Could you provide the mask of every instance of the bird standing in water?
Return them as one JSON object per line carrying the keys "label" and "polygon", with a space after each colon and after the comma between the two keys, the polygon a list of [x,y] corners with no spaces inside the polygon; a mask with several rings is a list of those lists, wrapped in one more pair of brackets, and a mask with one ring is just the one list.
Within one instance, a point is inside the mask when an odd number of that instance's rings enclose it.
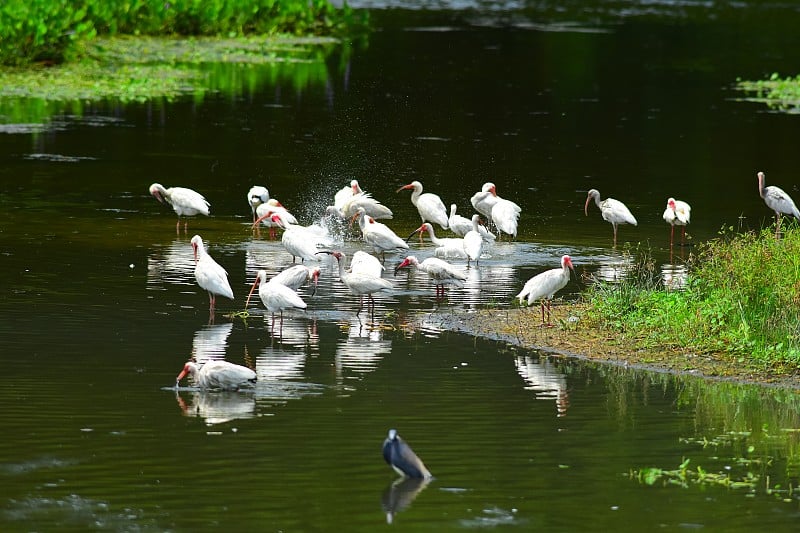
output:
{"label": "bird standing in water", "polygon": [[429,479],[433,476],[421,460],[414,452],[408,444],[400,437],[395,429],[390,429],[388,435],[383,444],[383,456],[386,462],[399,474],[403,477]]}
{"label": "bird standing in water", "polygon": [[[198,214],[209,215],[210,205],[201,194],[191,189],[180,187],[174,187],[166,188],[162,185],[158,183],[154,183],[149,187],[149,191],[159,202],[170,204],[178,216],[178,220],[176,226],[176,232],[179,232],[181,216],[193,216]],[[188,225],[188,220],[185,220],[184,231],[187,231]]]}
{"label": "bird standing in water", "polygon": [[667,206],[663,214],[663,218],[667,223],[671,225],[670,243],[670,247],[673,247],[674,233],[674,226],[678,225],[682,227],[681,240],[681,245],[684,246],[685,234],[685,226],[690,223],[691,208],[688,203],[673,198],[669,198],[667,202]]}
{"label": "bird standing in water", "polygon": [[593,198],[600,211],[603,219],[612,224],[614,235],[613,245],[616,247],[617,241],[617,227],[621,224],[626,224],[637,225],[637,221],[628,208],[621,202],[611,197],[601,201],[599,191],[595,189],[588,190],[587,199],[585,205],[585,213],[588,217],[588,205]]}

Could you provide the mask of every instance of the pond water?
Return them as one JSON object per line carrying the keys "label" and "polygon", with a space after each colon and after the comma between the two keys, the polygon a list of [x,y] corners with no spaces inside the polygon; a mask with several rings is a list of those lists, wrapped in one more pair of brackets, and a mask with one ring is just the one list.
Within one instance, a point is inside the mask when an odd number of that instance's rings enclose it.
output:
{"label": "pond water", "polygon": [[[5,531],[326,530],[352,531],[511,528],[519,530],[788,529],[800,519],[800,500],[790,491],[799,475],[797,402],[794,391],[704,381],[556,358],[437,329],[432,312],[508,307],[526,279],[571,254],[580,274],[563,293],[568,298],[583,287],[585,273],[614,279],[629,265],[626,246],[648,247],[671,282],[680,283],[691,246],[669,253],[669,227],[660,219],[669,195],[693,204],[690,243],[713,238],[721,227],[757,228],[770,223],[770,214],[757,194],[756,171],[796,195],[797,117],[738,100],[734,79],[793,73],[800,54],[800,9],[793,4],[671,2],[369,3],[377,30],[347,56],[329,58],[327,80],[278,80],[194,100],[121,106],[87,105],[82,115],[58,115],[45,127],[6,123],[0,138],[0,313],[0,352],[6,385],[0,389],[6,432],[0,444],[0,529]],[[467,215],[470,197],[487,180],[523,208],[518,239],[496,244],[468,275],[466,286],[437,301],[424,273],[392,271],[402,255],[388,254],[386,275],[395,290],[377,297],[374,314],[355,316],[359,301],[338,282],[331,258],[324,257],[318,292],[300,289],[309,309],[284,314],[282,326],[253,302],[248,320],[224,316],[241,308],[259,267],[273,274],[292,264],[281,244],[251,230],[246,191],[260,183],[307,224],[318,218],[337,190],[354,178],[396,213],[389,223],[403,238],[420,224],[407,192],[394,191],[415,178]],[[175,376],[189,357],[227,360],[255,368],[260,382],[250,391],[220,393],[173,387]],[[207,297],[194,281],[190,237],[201,233],[213,256],[228,270],[236,301],[221,299],[210,321]],[[213,217],[190,219],[188,233],[175,233],[175,215],[146,192],[151,182],[192,187],[210,199]],[[395,426],[436,476],[430,483],[398,482],[379,451],[387,431]],[[625,202],[639,219],[638,227],[621,226],[619,248],[611,247],[612,231],[594,206],[584,217],[586,191],[593,187]],[[729,474],[739,488],[712,483],[641,483],[635,473],[646,468],[676,469],[688,458],[690,471]],[[365,245],[337,235],[338,245],[350,256]],[[433,248],[411,239],[412,252],[427,258]]]}

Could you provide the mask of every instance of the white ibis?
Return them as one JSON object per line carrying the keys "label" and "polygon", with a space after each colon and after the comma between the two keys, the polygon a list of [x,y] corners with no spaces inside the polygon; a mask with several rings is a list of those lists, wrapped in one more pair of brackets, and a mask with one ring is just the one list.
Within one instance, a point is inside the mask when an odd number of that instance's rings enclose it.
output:
{"label": "white ibis", "polygon": [[473,195],[470,200],[475,210],[482,215],[488,220],[492,220],[492,208],[497,200],[495,184],[487,181],[482,187],[481,191]]}
{"label": "white ibis", "polygon": [[222,360],[211,360],[201,364],[191,361],[186,362],[182,370],[176,378],[176,389],[180,382],[186,375],[190,375],[198,388],[205,389],[237,390],[243,387],[253,385],[257,380],[256,374],[252,369]]}
{"label": "white ibis", "polygon": [[681,245],[684,245],[685,235],[685,226],[690,223],[691,208],[688,203],[672,198],[667,199],[667,206],[663,214],[663,218],[667,223],[671,225],[670,243],[670,247],[673,247],[674,231],[674,226],[678,225],[682,227],[681,240]]}
{"label": "white ibis", "polygon": [[[541,300],[542,326],[552,326],[550,321],[551,313],[550,302],[556,292],[565,287],[569,281],[570,277],[570,269],[574,271],[574,267],[569,255],[564,255],[561,259],[561,268],[551,269],[536,275],[527,281],[522,290],[517,296],[521,304],[527,298],[527,304],[531,305],[537,300]],[[545,300],[547,304],[547,322],[545,325]]]}
{"label": "white ibis", "polygon": [[206,252],[202,238],[198,235],[194,235],[191,240],[196,264],[194,274],[197,282],[200,287],[208,292],[210,305],[209,309],[212,314],[215,309],[215,301],[217,294],[233,300],[235,298],[229,282],[226,270],[221,266]]}
{"label": "white ibis", "polygon": [[375,277],[381,277],[385,268],[377,258],[365,252],[359,250],[355,252],[351,260],[349,270],[351,272],[368,275]]}
{"label": "white ibis", "polygon": [[[201,194],[191,189],[182,187],[174,187],[166,188],[162,185],[158,183],[153,183],[149,188],[149,193],[162,203],[168,203],[173,209],[178,216],[178,221],[176,225],[176,232],[179,232],[180,221],[182,216],[193,216],[198,214],[209,215],[210,205]],[[184,232],[188,227],[188,220],[185,221]]]}
{"label": "white ibis", "polygon": [[448,257],[466,258],[467,254],[464,250],[464,242],[463,238],[438,238],[435,234],[431,223],[425,222],[416,230],[410,234],[407,240],[411,238],[415,234],[427,231],[432,242],[436,247],[434,252],[437,257],[450,258]]}
{"label": "white ibis", "polygon": [[382,453],[385,460],[398,474],[404,477],[415,478],[429,479],[433,477],[422,461],[405,441],[400,437],[395,429],[390,429],[387,438],[383,441]]}
{"label": "white ibis", "polygon": [[283,213],[277,212],[272,215],[271,219],[276,225],[284,230],[281,241],[285,249],[293,256],[293,264],[298,256],[302,260],[319,261],[320,257],[317,253],[323,247],[331,245],[331,240],[326,229],[315,225],[305,227],[290,223],[286,219]]}
{"label": "white ibis", "polygon": [[482,214],[495,225],[500,232],[516,237],[518,228],[518,222],[521,211],[521,207],[512,201],[502,198],[497,195],[495,183],[487,182],[482,187],[481,191],[472,196],[471,201],[475,210]]}
{"label": "white ibis", "polygon": [[352,180],[350,187],[346,187],[335,194],[334,201],[334,205],[326,207],[326,212],[337,215],[340,219],[346,219],[350,218],[356,214],[359,208],[364,208],[368,216],[370,216],[375,219],[389,219],[393,218],[393,214],[391,210],[382,204],[369,193],[364,192],[360,187],[357,180]]}
{"label": "white ibis", "polygon": [[468,266],[470,261],[475,261],[476,266],[482,252],[484,240],[479,231],[479,225],[480,214],[474,214],[471,221],[472,228],[463,238],[463,247],[464,251],[467,256],[467,260]]}
{"label": "white ibis", "polygon": [[341,210],[345,203],[353,197],[353,196],[362,192],[358,183],[354,178],[350,183],[350,185],[344,187],[335,193],[333,206],[338,210]]}
{"label": "white ibis", "polygon": [[500,232],[505,233],[515,238],[518,230],[518,221],[520,216],[521,210],[520,206],[509,200],[499,197],[492,208],[491,217],[492,221]]}
{"label": "white ibis", "polygon": [[273,221],[272,216],[276,214],[281,214],[284,221],[289,224],[298,224],[298,221],[277,199],[271,198],[264,203],[256,207],[256,218],[252,227],[257,228],[262,224],[268,227],[270,231],[270,238],[275,238],[275,229],[281,226]]}
{"label": "white ibis", "polygon": [[258,218],[256,211],[259,206],[268,202],[270,198],[269,193],[267,188],[262,186],[252,186],[247,195],[247,200],[252,212],[254,222]]}
{"label": "white ibis", "polygon": [[359,207],[355,215],[353,215],[353,220],[357,219],[365,242],[371,246],[375,252],[380,254],[385,260],[385,252],[400,249],[409,249],[408,243],[393,232],[389,227],[382,223],[378,222],[373,218],[368,216],[364,208]]}
{"label": "white ibis", "polygon": [[395,192],[408,189],[413,189],[411,197],[412,204],[417,208],[423,222],[429,222],[436,223],[446,230],[448,227],[448,214],[444,204],[438,195],[430,193],[423,193],[423,186],[418,180],[401,187]]}
{"label": "white ibis", "polygon": [[626,206],[621,202],[612,198],[608,198],[601,201],[599,191],[595,189],[588,190],[587,199],[585,205],[585,215],[588,216],[588,205],[593,198],[600,211],[603,219],[612,224],[614,235],[614,247],[617,243],[617,227],[621,224],[626,224],[637,225],[637,221]]}
{"label": "white ibis", "polygon": [[467,277],[464,273],[458,270],[451,264],[435,257],[431,257],[427,258],[421,262],[414,256],[407,256],[395,269],[395,274],[401,269],[408,266],[414,266],[427,273],[430,278],[434,281],[436,298],[443,298],[445,294],[445,286],[454,286],[458,288],[463,287]]}
{"label": "white ibis", "polygon": [[293,308],[304,309],[308,306],[295,291],[287,286],[275,281],[275,278],[267,282],[267,272],[264,270],[259,270],[249,294],[246,302],[245,309],[246,309],[254,289],[258,286],[259,290],[259,296],[263,304],[272,315],[272,325],[274,329],[274,316],[276,311],[280,313],[280,327],[282,331],[283,319],[283,310]]}
{"label": "white ibis", "polygon": [[317,287],[321,269],[317,266],[313,267],[309,267],[305,265],[295,265],[280,272],[274,276],[271,281],[279,283],[286,286],[295,291],[307,281],[311,281],[314,287],[312,293],[315,294]]}
{"label": "white ibis", "polygon": [[457,209],[457,204],[451,204],[450,209],[450,214],[448,220],[449,229],[454,233],[460,237],[464,237],[467,233],[473,229],[472,226],[471,220],[456,213]]}
{"label": "white ibis", "polygon": [[371,272],[363,269],[346,271],[345,268],[346,256],[343,252],[337,251],[331,252],[323,252],[334,256],[337,259],[340,279],[345,286],[355,295],[359,296],[359,307],[356,314],[357,316],[363,307],[363,298],[366,294],[368,298],[368,308],[371,306],[374,312],[374,300],[372,294],[384,290],[391,290],[393,286],[391,282],[381,277],[376,276]]}
{"label": "white ibis", "polygon": [[758,172],[759,192],[760,196],[764,199],[766,205],[776,213],[776,237],[779,236],[781,217],[782,214],[792,215],[800,221],[800,212],[791,198],[787,193],[780,188],[775,186],[765,186],[765,176],[764,172]]}

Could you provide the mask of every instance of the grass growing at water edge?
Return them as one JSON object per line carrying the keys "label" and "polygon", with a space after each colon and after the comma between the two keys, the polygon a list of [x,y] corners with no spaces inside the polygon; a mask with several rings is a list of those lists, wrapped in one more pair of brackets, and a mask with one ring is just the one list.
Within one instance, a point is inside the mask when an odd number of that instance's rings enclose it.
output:
{"label": "grass growing at water edge", "polygon": [[800,75],[795,76],[781,77],[778,73],[774,73],[766,79],[753,81],[737,79],[735,88],[751,95],[744,99],[749,101],[765,103],[771,108],[792,113],[800,113]]}
{"label": "grass growing at water edge", "polygon": [[585,295],[589,307],[588,319],[595,325],[615,332],[622,340],[644,348],[670,348],[701,353],[726,354],[737,358],[737,362],[758,367],[800,364],[800,230],[790,228],[779,241],[774,238],[774,230],[766,229],[758,233],[735,234],[729,230],[713,241],[700,245],[698,251],[690,259],[690,274],[685,289],[680,291],[664,288],[649,253],[639,251],[630,274],[617,284],[595,282]]}

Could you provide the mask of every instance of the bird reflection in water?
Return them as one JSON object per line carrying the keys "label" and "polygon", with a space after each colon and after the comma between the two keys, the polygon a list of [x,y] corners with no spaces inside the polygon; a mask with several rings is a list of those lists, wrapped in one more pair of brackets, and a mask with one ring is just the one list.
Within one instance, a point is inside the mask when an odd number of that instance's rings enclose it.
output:
{"label": "bird reflection in water", "polygon": [[566,376],[558,370],[557,366],[546,358],[536,358],[529,356],[518,356],[515,360],[515,366],[519,374],[526,383],[525,390],[533,391],[537,400],[554,400],[556,404],[557,416],[561,417],[566,416],[569,405],[569,394]]}
{"label": "bird reflection in water", "polygon": [[661,275],[665,288],[672,290],[685,290],[688,279],[688,267],[684,264],[662,264],[661,269]]}
{"label": "bird reflection in water", "polygon": [[337,342],[335,362],[336,374],[340,380],[347,369],[358,374],[374,371],[385,354],[391,353],[392,346],[391,341],[384,339],[384,329],[379,327],[372,327],[368,325],[362,325],[356,316],[347,326],[347,337]]}
{"label": "bird reflection in water", "polygon": [[598,280],[614,283],[619,283],[633,270],[633,258],[629,256],[615,256],[602,259],[597,270],[594,275]]}
{"label": "bird reflection in water", "polygon": [[192,357],[199,365],[210,360],[224,360],[228,345],[228,340],[233,328],[233,323],[225,323],[227,324],[209,325],[205,326],[196,331],[192,343]]}
{"label": "bird reflection in water", "polygon": [[187,403],[180,394],[176,392],[176,400],[184,416],[201,418],[209,425],[219,424],[238,419],[247,419],[256,417],[256,404],[254,391],[210,391],[202,390],[192,392]]}
{"label": "bird reflection in water", "polygon": [[430,478],[414,478],[405,477],[396,480],[388,485],[382,494],[382,508],[386,515],[386,520],[388,524],[393,523],[396,514],[406,509],[427,486],[431,480]]}

